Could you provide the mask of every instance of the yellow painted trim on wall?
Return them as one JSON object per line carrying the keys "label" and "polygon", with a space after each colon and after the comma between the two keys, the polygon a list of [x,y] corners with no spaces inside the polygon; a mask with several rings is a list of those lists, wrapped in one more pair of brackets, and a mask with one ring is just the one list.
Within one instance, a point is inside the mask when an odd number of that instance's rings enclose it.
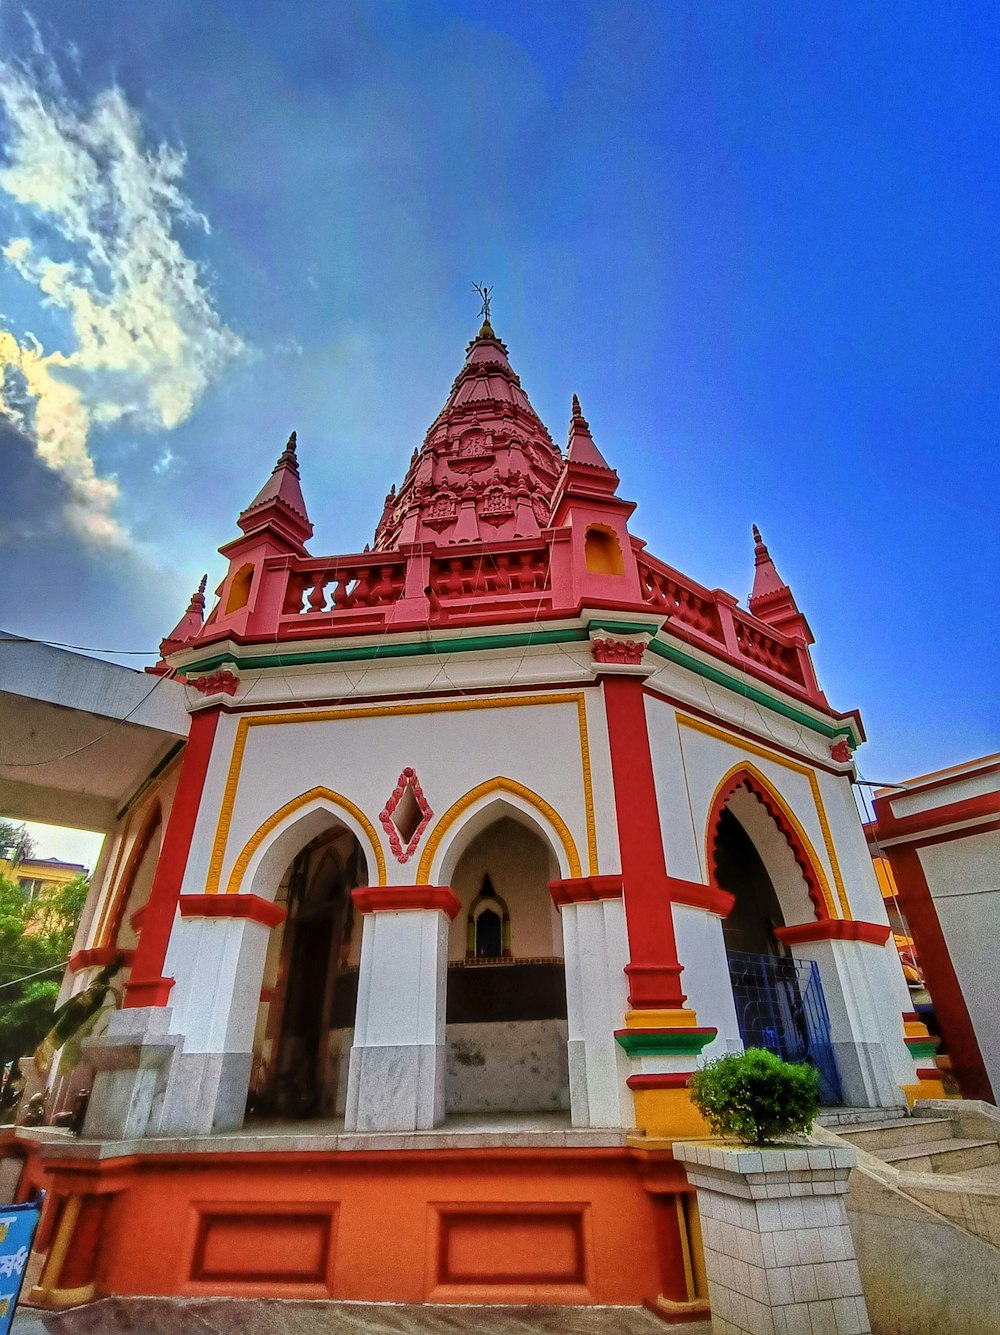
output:
{"label": "yellow painted trim on wall", "polygon": [[464,811],[483,797],[495,792],[508,792],[520,797],[544,816],[558,834],[568,861],[570,879],[580,878],[582,872],[578,851],[569,829],[559,814],[550,804],[524,785],[505,777],[498,776],[476,786],[453,804],[438,821],[427,840],[418,866],[417,879],[418,884],[428,883],[432,862],[443,837]]}
{"label": "yellow painted trim on wall", "polygon": [[[598,872],[597,840],[585,696],[583,692],[562,692],[540,695],[429,701],[418,703],[290,712],[258,716],[242,716],[238,724],[224,790],[205,886],[206,893],[220,893],[222,870],[250,728],[255,727],[450,712],[561,704],[576,705],[579,736],[588,850],[589,874],[594,875]],[[375,838],[373,845],[382,854],[380,842]]]}
{"label": "yellow painted trim on wall", "polygon": [[[744,752],[751,754],[806,777],[809,783],[840,907],[839,915],[824,870],[807,835],[785,801],[761,772],[747,762],[742,766],[733,766],[716,789],[708,809],[711,813],[719,788],[740,768],[747,768],[761,781],[778,804],[802,841],[813,862],[831,916],[851,919],[852,915],[831,831],[814,769],[768,750],[744,738],[736,736],[702,721],[677,713],[676,718],[679,731],[682,726],[724,742]],[[709,831],[705,836],[709,860],[711,856],[709,842],[712,835]],[[711,864],[707,860],[706,871]]]}
{"label": "yellow painted trim on wall", "polygon": [[322,800],[342,809],[352,816],[362,827],[372,846],[377,868],[377,885],[386,885],[386,863],[375,828],[358,806],[342,795],[322,786],[317,786],[291,800],[266,820],[250,838],[238,856],[231,871],[226,888],[226,894],[240,893],[243,876],[254,853],[267,836],[279,825],[296,811],[316,800]]}

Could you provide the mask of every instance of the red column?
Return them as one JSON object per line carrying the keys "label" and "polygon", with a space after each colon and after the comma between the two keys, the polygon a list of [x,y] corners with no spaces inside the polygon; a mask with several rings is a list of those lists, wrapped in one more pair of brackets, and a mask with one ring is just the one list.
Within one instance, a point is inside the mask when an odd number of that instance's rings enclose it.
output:
{"label": "red column", "polygon": [[602,678],[608,727],[630,957],[626,970],[630,985],[629,1002],[636,1009],[682,1008],[686,999],[680,988],[682,965],[678,962],[644,703],[643,679],[622,675]]}
{"label": "red column", "polygon": [[963,1097],[991,1102],[996,1101],[975,1031],[916,847],[901,845],[893,845],[885,849],[897,888],[899,903],[916,943],[918,956],[934,1006],[934,1012]]}
{"label": "red column", "polygon": [[221,710],[215,706],[193,715],[176,792],[169,816],[148,902],[145,909],[140,936],[124,1001],[126,1007],[165,1006],[174,980],[162,977],[162,971],[217,727]]}

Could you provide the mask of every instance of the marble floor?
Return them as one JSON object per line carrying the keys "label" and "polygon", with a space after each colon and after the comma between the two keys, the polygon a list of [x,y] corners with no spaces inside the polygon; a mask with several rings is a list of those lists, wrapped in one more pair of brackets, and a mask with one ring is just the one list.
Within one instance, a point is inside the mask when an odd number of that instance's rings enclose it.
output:
{"label": "marble floor", "polygon": [[12,1335],[307,1335],[460,1335],[469,1331],[481,1335],[653,1335],[676,1331],[676,1335],[711,1335],[710,1321],[670,1325],[641,1308],[602,1307],[476,1307],[302,1302],[250,1299],[107,1299],[61,1313],[41,1313],[21,1308],[15,1320]]}
{"label": "marble floor", "polygon": [[44,1143],[51,1158],[98,1159],[118,1157],[124,1154],[214,1153],[220,1150],[247,1151],[346,1151],[499,1148],[607,1147],[624,1145],[630,1132],[622,1128],[573,1128],[567,1112],[543,1113],[471,1113],[450,1115],[440,1127],[412,1132],[345,1132],[343,1119],[289,1121],[253,1120],[238,1130],[195,1136],[154,1136],[132,1141],[102,1141],[76,1137],[56,1128],[34,1128],[21,1132],[27,1137]]}

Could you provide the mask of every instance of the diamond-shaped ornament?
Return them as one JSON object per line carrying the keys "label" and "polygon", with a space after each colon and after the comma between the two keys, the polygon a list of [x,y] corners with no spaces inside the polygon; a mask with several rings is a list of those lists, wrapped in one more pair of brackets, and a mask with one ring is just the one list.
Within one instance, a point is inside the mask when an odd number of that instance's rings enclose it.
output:
{"label": "diamond-shaped ornament", "polygon": [[401,773],[396,786],[379,818],[387,834],[392,852],[400,863],[407,862],[415,850],[425,829],[433,816],[433,812],[426,800],[414,769],[407,767]]}

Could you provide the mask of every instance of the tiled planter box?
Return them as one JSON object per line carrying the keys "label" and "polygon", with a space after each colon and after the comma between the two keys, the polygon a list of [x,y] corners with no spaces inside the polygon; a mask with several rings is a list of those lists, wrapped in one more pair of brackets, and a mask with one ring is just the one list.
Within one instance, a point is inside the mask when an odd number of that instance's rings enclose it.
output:
{"label": "tiled planter box", "polygon": [[674,1145],[674,1157],[685,1165],[688,1178],[698,1193],[714,1335],[870,1335],[870,1326],[844,1203],[849,1173],[856,1157],[852,1147],[791,1147],[758,1149],[704,1142]]}

